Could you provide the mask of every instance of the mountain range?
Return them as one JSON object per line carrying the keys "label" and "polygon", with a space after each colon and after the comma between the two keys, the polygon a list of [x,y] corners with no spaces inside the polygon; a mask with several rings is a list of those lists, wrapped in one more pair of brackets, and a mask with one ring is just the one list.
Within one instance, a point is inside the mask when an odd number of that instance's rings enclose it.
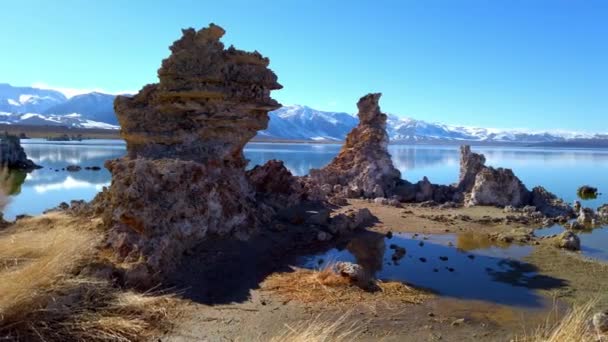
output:
{"label": "mountain range", "polygon": [[[82,128],[119,129],[118,123],[113,108],[114,95],[95,92],[79,95],[69,98],[57,91],[26,87],[14,87],[7,84],[0,84],[0,124],[14,124],[64,126]],[[509,130],[460,126],[435,123],[392,115],[388,115],[387,128],[391,141],[413,143],[456,143],[463,142],[496,143],[556,144],[572,142],[579,144],[589,142],[608,142],[608,134],[548,131],[544,132],[535,132],[523,130]],[[357,117],[349,113],[320,111],[301,105],[290,105],[269,113],[270,119],[268,129],[258,132],[258,138],[265,139],[331,141],[342,141],[358,122]]]}

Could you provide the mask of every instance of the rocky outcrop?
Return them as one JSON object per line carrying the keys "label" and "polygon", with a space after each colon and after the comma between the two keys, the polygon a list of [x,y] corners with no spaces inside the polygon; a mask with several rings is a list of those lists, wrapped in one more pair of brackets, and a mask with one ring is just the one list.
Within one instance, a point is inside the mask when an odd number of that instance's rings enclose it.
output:
{"label": "rocky outcrop", "polygon": [[577,221],[579,223],[586,226],[595,225],[599,223],[599,216],[595,213],[593,209],[584,207],[582,208],[581,208],[578,214]]}
{"label": "rocky outcrop", "polygon": [[[270,97],[271,90],[281,88],[274,73],[268,67],[269,61],[257,52],[249,53],[231,47],[226,50],[220,40],[225,30],[212,24],[207,28],[197,31],[193,29],[183,30],[183,36],[170,47],[172,54],[164,60],[158,72],[159,83],[145,86],[140,92],[132,97],[118,96],[115,102],[115,109],[121,128],[121,134],[127,143],[127,156],[107,162],[106,166],[112,174],[112,182],[109,188],[98,196],[105,224],[109,227],[108,246],[115,251],[117,263],[124,268],[127,282],[135,285],[146,286],[175,265],[183,251],[210,234],[229,235],[245,238],[273,213],[272,208],[256,202],[255,189],[274,185],[264,184],[264,177],[253,171],[248,178],[245,172],[246,161],[243,156],[243,146],[260,130],[266,128],[269,119],[267,113],[281,106]],[[254,180],[254,187],[249,182],[250,178]]]}
{"label": "rocky outcrop", "polygon": [[566,219],[575,216],[572,207],[542,187],[536,187],[529,191],[521,181],[510,169],[486,167],[484,155],[473,153],[468,145],[461,146],[460,175],[459,181],[456,186],[455,199],[460,195],[464,198],[465,205],[469,206],[480,205],[490,205],[504,207],[522,208],[526,206],[532,206],[543,215],[551,218],[562,217]]}
{"label": "rocky outcrop", "polygon": [[363,96],[357,104],[358,108],[359,124],[348,135],[345,143],[338,155],[330,164],[323,168],[311,170],[307,183],[308,192],[314,197],[322,198],[334,194],[351,198],[365,198],[390,197],[400,180],[400,172],[394,167],[387,148],[389,141],[386,126],[387,115],[380,111],[379,102],[381,94],[377,93]]}
{"label": "rocky outcrop", "polygon": [[539,211],[546,216],[554,218],[557,217],[562,217],[569,218],[574,216],[574,211],[572,207],[567,203],[550,192],[543,187],[538,186],[532,189],[532,193],[531,204],[536,207],[538,211]]}
{"label": "rocky outcrop", "polygon": [[466,196],[465,205],[469,206],[482,205],[490,205],[503,207],[508,206],[521,207],[530,203],[530,193],[519,179],[513,174],[512,170],[500,168],[496,169],[491,167],[485,166],[485,156],[472,152],[469,145],[461,146],[460,172],[459,181],[456,188]]}
{"label": "rocky outcrop", "polygon": [[566,231],[562,233],[556,238],[557,240],[557,245],[559,248],[568,249],[566,250],[576,251],[580,250],[581,245],[580,238],[574,233],[570,231]]}
{"label": "rocky outcrop", "polygon": [[457,189],[462,192],[471,192],[475,184],[477,175],[485,168],[485,156],[482,154],[473,153],[469,145],[463,145],[460,149],[460,168],[459,181],[457,185]]}
{"label": "rocky outcrop", "polygon": [[598,192],[598,188],[587,185],[585,185],[580,187],[577,190],[577,195],[582,199],[593,199],[597,198]]}
{"label": "rocky outcrop", "polygon": [[163,158],[174,158],[224,166],[243,168],[246,164],[243,154],[243,147],[258,131],[266,128],[269,120],[268,112],[280,107],[279,103],[270,97],[270,90],[283,88],[277,82],[277,76],[268,68],[269,60],[256,52],[250,53],[238,50],[233,47],[226,49],[220,41],[225,32],[221,27],[211,24],[208,28],[198,31],[191,29],[183,30],[183,37],[170,46],[171,56],[163,61],[158,73],[160,83],[145,86],[139,93],[132,97],[118,96],[115,102],[115,109],[121,128],[121,136],[126,140],[128,157],[133,158],[140,157],[156,159]]}
{"label": "rocky outcrop", "polygon": [[263,165],[258,165],[246,172],[247,178],[253,187],[259,200],[270,205],[275,208],[281,208],[287,206],[297,205],[305,196],[302,185],[298,178],[292,175],[290,171],[285,167],[283,161],[271,160]]}
{"label": "rocky outcrop", "polygon": [[10,169],[16,169],[28,171],[39,168],[34,162],[27,158],[26,154],[22,146],[21,147],[19,137],[5,134],[0,137],[0,167],[7,167]]}
{"label": "rocky outcrop", "polygon": [[513,174],[512,170],[500,168],[496,169],[489,167],[485,167],[475,176],[475,182],[471,190],[470,197],[467,203],[468,206],[479,205],[491,205],[503,207],[510,205],[516,207],[520,207],[526,205],[530,202],[530,193],[519,179]]}
{"label": "rocky outcrop", "polygon": [[608,204],[604,204],[597,209],[597,213],[600,219],[606,222],[607,220],[608,222]]}

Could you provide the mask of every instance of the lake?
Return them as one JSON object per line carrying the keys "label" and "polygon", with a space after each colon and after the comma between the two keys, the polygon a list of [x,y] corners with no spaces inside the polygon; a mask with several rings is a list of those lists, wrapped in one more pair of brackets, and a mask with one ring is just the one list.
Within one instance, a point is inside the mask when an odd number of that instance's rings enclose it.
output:
{"label": "lake", "polygon": [[[11,201],[5,211],[5,218],[12,219],[19,214],[35,215],[64,201],[68,202],[73,199],[91,200],[99,190],[110,183],[110,174],[103,166],[105,160],[121,157],[125,152],[125,142],[117,140],[89,140],[81,142],[49,142],[39,139],[22,140],[24,148],[29,157],[44,168],[25,174],[12,175]],[[493,147],[481,146],[472,149],[486,156],[488,166],[512,168],[517,176],[530,188],[540,184],[571,203],[576,199],[576,189],[585,183],[597,187],[602,191],[608,188],[608,151],[592,149],[547,149],[512,147]],[[403,178],[415,182],[426,176],[434,183],[450,184],[457,181],[459,168],[459,146],[391,145],[389,149],[395,165],[401,172]],[[246,146],[245,155],[250,161],[250,167],[274,159],[283,160],[288,168],[296,175],[306,175],[311,168],[323,167],[339,152],[340,145],[330,144],[297,144],[251,143]],[[71,164],[102,167],[100,171],[84,170],[69,173],[63,169]],[[595,208],[604,203],[608,203],[608,194],[601,194],[597,199],[582,201],[584,206]]]}
{"label": "lake", "polygon": [[[39,139],[29,139],[22,142],[28,157],[45,168],[27,174],[23,183],[13,190],[12,200],[5,212],[5,217],[10,219],[19,214],[35,215],[64,201],[68,202],[73,199],[90,200],[104,186],[110,183],[110,174],[103,166],[105,160],[121,157],[125,152],[125,143],[117,140],[89,140],[81,142],[49,142]],[[540,184],[571,203],[576,199],[576,188],[587,183],[600,188],[600,192],[608,187],[608,151],[589,149],[539,149],[515,147],[483,147],[472,148],[486,156],[488,166],[512,168],[517,176],[530,188]],[[401,172],[403,178],[415,182],[427,176],[432,183],[449,184],[458,181],[459,161],[458,146],[402,145],[391,145],[389,149],[395,165]],[[339,151],[341,145],[327,144],[297,144],[251,143],[246,146],[245,155],[250,161],[250,167],[274,159],[283,160],[288,168],[296,175],[306,175],[311,168],[318,168],[328,163]],[[69,172],[62,169],[71,164],[103,167],[100,171],[83,170],[78,172]],[[584,201],[583,205],[595,208],[604,203],[608,203],[608,194],[601,194],[597,199]]]}

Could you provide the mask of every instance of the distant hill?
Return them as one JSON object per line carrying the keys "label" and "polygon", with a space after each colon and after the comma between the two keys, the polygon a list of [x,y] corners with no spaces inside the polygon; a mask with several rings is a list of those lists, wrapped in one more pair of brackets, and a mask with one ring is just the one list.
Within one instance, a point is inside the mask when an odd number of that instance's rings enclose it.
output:
{"label": "distant hill", "polygon": [[[0,84],[0,124],[62,126],[79,128],[119,129],[118,122],[112,106],[116,95],[94,92],[68,98],[59,92],[28,87],[13,87],[7,84]],[[412,143],[447,144],[476,143],[481,144],[512,144],[536,146],[550,146],[603,147],[608,146],[608,133],[597,134],[574,132],[559,132],[553,131],[539,132],[459,126],[434,123],[389,114],[387,125],[387,131],[392,142]],[[290,140],[341,141],[358,124],[358,118],[350,113],[322,111],[302,105],[290,105],[269,113],[270,119],[268,129],[258,132],[257,138],[265,140]]]}
{"label": "distant hill", "polygon": [[116,95],[105,94],[97,92],[93,92],[88,94],[78,95],[73,97],[62,103],[57,104],[49,108],[42,113],[47,114],[63,115],[76,113],[81,115],[81,117],[89,120],[106,123],[114,125],[119,125],[114,111],[113,104]]}
{"label": "distant hill", "polygon": [[41,113],[54,106],[63,103],[67,100],[66,96],[58,91],[41,89],[29,87],[14,87],[8,84],[0,83],[0,112],[19,113]]}

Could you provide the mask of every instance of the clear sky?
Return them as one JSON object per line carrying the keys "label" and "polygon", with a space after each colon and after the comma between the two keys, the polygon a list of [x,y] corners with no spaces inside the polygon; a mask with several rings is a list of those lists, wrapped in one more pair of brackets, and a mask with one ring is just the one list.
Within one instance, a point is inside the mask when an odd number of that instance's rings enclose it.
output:
{"label": "clear sky", "polygon": [[405,1],[305,0],[262,1],[178,0],[167,1],[107,0],[0,0],[0,81],[18,85],[44,85],[57,88],[100,89],[109,92],[139,90],[142,85],[156,81],[156,72],[162,59],[169,55],[168,46],[181,35],[180,28],[200,28],[213,22],[228,30],[223,43],[245,50],[257,50],[268,57],[284,89],[273,94],[282,104],[303,104],[322,110],[355,112],[358,98],[368,92],[382,92],[381,108],[387,112],[429,121],[485,127],[608,131],[608,1],[564,0]]}

